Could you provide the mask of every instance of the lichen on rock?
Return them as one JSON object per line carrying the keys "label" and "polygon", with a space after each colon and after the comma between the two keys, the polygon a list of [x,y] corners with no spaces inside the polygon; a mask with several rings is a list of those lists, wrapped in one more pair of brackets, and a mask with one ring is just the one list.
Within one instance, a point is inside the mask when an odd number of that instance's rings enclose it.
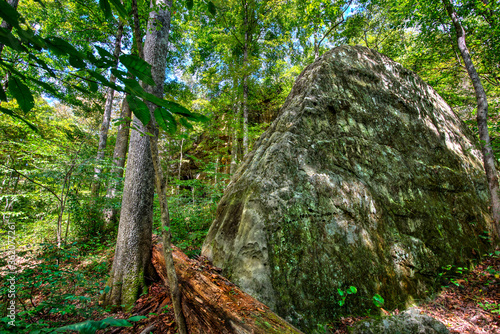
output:
{"label": "lichen on rock", "polygon": [[[256,143],[232,179],[218,207],[217,213],[201,252],[223,269],[226,275],[242,288],[300,327],[310,328],[343,312],[354,312],[373,307],[371,297],[378,293],[385,299],[387,307],[404,307],[411,300],[425,296],[434,286],[437,270],[443,265],[466,262],[489,246],[479,235],[489,228],[487,184],[475,138],[439,95],[416,75],[380,53],[360,46],[342,46],[327,52],[301,73],[277,118]],[[344,306],[340,308],[338,289],[344,290],[354,285],[359,293],[350,296]]]}

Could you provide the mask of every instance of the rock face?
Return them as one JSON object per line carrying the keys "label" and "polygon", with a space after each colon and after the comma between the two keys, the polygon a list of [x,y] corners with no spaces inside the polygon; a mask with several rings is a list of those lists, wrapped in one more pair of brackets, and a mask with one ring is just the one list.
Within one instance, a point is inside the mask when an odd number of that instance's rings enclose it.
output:
{"label": "rock face", "polygon": [[351,334],[448,334],[449,331],[444,324],[429,316],[421,313],[418,309],[410,309],[397,315],[381,319],[364,321],[357,324]]}
{"label": "rock face", "polygon": [[[489,226],[487,185],[476,141],[463,123],[438,94],[418,77],[384,55],[363,47],[343,46],[331,50],[306,68],[298,78],[278,117],[256,143],[234,176],[218,206],[217,216],[210,229],[202,250],[233,282],[295,324],[307,329],[340,313],[373,309],[372,298],[378,292],[385,300],[385,307],[402,307],[432,290],[440,266],[464,262],[485,250],[487,243],[479,237]],[[348,296],[344,306],[340,307],[338,289],[345,290],[354,285],[359,293]]]}

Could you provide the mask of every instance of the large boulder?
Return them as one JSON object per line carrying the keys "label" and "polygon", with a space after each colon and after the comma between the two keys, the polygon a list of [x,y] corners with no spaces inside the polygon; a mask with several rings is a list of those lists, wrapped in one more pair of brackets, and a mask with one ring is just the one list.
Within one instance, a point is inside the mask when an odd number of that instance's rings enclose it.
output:
{"label": "large boulder", "polygon": [[[367,48],[356,46],[342,46],[329,51],[306,68],[298,78],[278,117],[256,143],[232,179],[218,207],[216,218],[211,227],[202,250],[233,282],[295,324],[307,329],[344,312],[359,312],[373,307],[372,297],[378,293],[385,299],[386,307],[403,307],[416,298],[423,297],[431,291],[441,266],[465,262],[487,249],[484,232],[489,229],[487,184],[475,138],[441,97],[415,74],[385,56]],[[345,291],[350,285],[357,288],[358,294],[349,295],[344,306],[340,307],[338,289]]]}

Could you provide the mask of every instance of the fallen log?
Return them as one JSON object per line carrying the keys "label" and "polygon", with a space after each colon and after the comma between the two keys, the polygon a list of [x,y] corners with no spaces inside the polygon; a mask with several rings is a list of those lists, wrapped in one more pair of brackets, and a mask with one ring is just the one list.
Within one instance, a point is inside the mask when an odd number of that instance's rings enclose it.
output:
{"label": "fallen log", "polygon": [[[195,260],[189,259],[178,247],[172,246],[174,261],[182,295],[182,306],[188,328],[190,334],[206,334],[210,333],[217,334],[251,334],[284,333],[297,334],[302,332],[291,325],[273,312],[266,306],[241,290],[234,284],[219,274],[218,269],[212,266],[205,259]],[[152,262],[159,276],[166,282],[167,278],[163,253],[162,244],[158,243],[153,247]]]}

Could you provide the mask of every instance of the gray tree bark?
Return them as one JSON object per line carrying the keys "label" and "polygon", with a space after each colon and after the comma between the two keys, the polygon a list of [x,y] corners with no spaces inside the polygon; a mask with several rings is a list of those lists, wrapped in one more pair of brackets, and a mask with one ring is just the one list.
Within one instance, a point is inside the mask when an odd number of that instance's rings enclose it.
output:
{"label": "gray tree bark", "polygon": [[[163,240],[166,244],[171,245],[171,236],[169,226],[168,209],[165,190],[166,184],[161,167],[158,152],[158,128],[153,116],[156,107],[153,103],[147,102],[152,118],[147,127],[134,117],[134,123],[142,134],[148,132],[154,135],[142,136],[137,131],[133,130],[131,140],[128,166],[126,171],[125,184],[115,257],[110,279],[107,284],[111,289],[105,298],[107,304],[122,305],[130,308],[139,296],[141,288],[145,287],[145,273],[151,264],[153,181],[155,181],[161,210]],[[151,73],[156,85],[155,87],[146,87],[146,90],[158,97],[163,97],[163,87],[165,78],[166,58],[168,51],[168,39],[170,27],[170,9],[172,4],[171,0],[157,0],[156,5],[159,10],[150,12],[144,49],[144,60],[152,65]],[[180,292],[170,247],[165,247],[165,257],[170,288],[177,326],[181,334],[187,333],[184,317],[182,313]],[[137,206],[142,203],[141,207]]]}
{"label": "gray tree bark", "polygon": [[[146,291],[146,275],[150,273],[151,267],[151,257],[154,189],[154,179],[155,175],[151,155],[149,140],[145,134],[147,130],[140,120],[134,116],[129,148],[127,167],[125,173],[125,178],[117,240],[114,259],[109,280],[106,285],[111,289],[103,296],[104,304],[117,306],[124,305],[127,310],[132,307],[142,291]],[[137,49],[141,57],[143,56],[139,24],[138,19],[134,26],[134,35]],[[135,18],[137,15],[137,2],[133,0],[132,5],[132,11]]]}
{"label": "gray tree bark", "polygon": [[[156,85],[155,87],[147,86],[146,90],[159,98],[163,98],[163,94],[166,64],[166,57],[168,53],[168,40],[170,29],[170,25],[172,0],[157,0],[158,10],[150,12],[144,49],[144,60],[152,66],[151,73]],[[158,148],[158,126],[154,118],[154,111],[157,106],[152,103],[146,102],[150,111],[151,116],[151,120],[147,127],[149,133],[154,134],[149,136],[148,135],[155,174],[155,184],[160,204],[162,227],[162,238],[165,245],[171,245],[171,236],[168,205],[166,194],[166,180],[164,176],[159,157]],[[177,276],[174,264],[171,247],[164,247],[164,255],[166,263],[166,268],[168,280],[175,316],[175,318],[179,333],[183,334],[187,334],[185,319],[182,311],[180,290]]]}
{"label": "gray tree bark", "polygon": [[[100,185],[100,174],[102,173],[102,169],[99,165],[104,158],[107,141],[113,103],[114,95],[114,89],[109,87],[107,94],[104,111],[102,124],[100,130],[98,148],[96,159],[97,166],[94,169],[94,181],[92,185],[91,193],[95,197],[99,195]],[[117,61],[121,51],[121,43],[123,32],[123,23],[119,23],[118,29],[115,41],[114,57]],[[111,74],[110,78],[110,82],[114,84],[116,81],[116,77]]]}
{"label": "gray tree bark", "polygon": [[488,106],[487,97],[478,74],[473,63],[465,40],[466,36],[465,31],[450,0],[443,0],[444,6],[454,25],[457,37],[457,43],[468,74],[472,82],[475,92],[477,103],[477,121],[483,156],[483,161],[489,188],[491,200],[491,209],[493,221],[493,230],[496,235],[497,241],[500,240],[500,207],[499,182],[494,160],[494,156],[488,131],[487,121],[488,113]]}
{"label": "gray tree bark", "polygon": [[[129,138],[131,111],[125,97],[122,102],[121,114],[120,117],[123,121],[119,126],[117,132],[117,136],[113,156],[113,162],[114,166],[111,171],[112,177],[111,182],[108,188],[106,196],[108,199],[112,199],[116,197],[118,189],[121,183],[119,180],[123,177]],[[113,208],[105,212],[105,221],[104,230],[109,230],[115,222],[117,213],[116,209]]]}
{"label": "gray tree bark", "polygon": [[127,308],[131,308],[139,296],[146,288],[146,275],[151,258],[154,184],[154,172],[151,155],[151,151],[148,137],[140,134],[148,132],[146,128],[135,116],[133,122],[134,126],[131,134],[128,161],[125,173],[125,180],[115,254],[111,273],[107,285],[111,289],[104,298],[105,305],[123,305]]}
{"label": "gray tree bark", "polygon": [[248,125],[248,72],[248,54],[251,41],[251,38],[249,30],[250,28],[249,17],[249,13],[248,2],[245,1],[244,6],[244,27],[245,31],[244,38],[245,39],[244,44],[243,65],[245,72],[243,79],[243,107],[242,105],[243,113],[243,155],[247,154],[249,150]]}
{"label": "gray tree bark", "polygon": [[239,116],[238,107],[236,104],[234,107],[234,115],[233,132],[232,136],[231,153],[230,174],[231,175],[233,175],[236,171],[237,166],[238,162],[237,163],[238,139],[238,132]]}

